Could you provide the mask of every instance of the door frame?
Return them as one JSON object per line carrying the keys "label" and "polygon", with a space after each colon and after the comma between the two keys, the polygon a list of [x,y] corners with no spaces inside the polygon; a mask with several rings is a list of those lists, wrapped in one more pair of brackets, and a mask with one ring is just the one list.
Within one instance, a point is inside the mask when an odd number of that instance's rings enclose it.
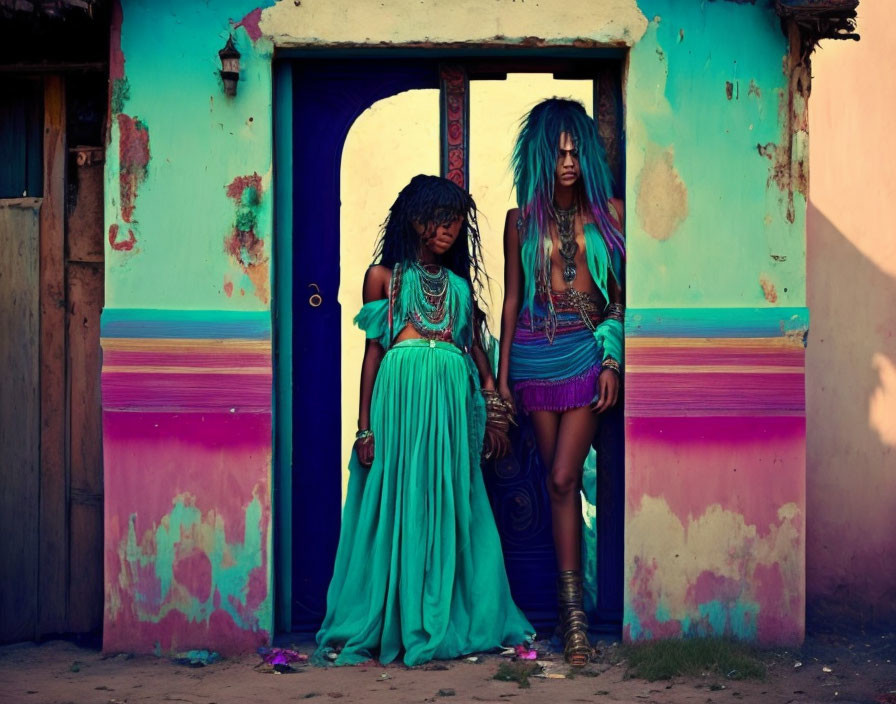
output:
{"label": "door frame", "polygon": [[[358,48],[308,49],[297,48],[277,50],[273,63],[273,89],[272,104],[274,201],[272,295],[273,337],[273,433],[272,522],[273,542],[271,580],[274,590],[274,629],[279,633],[292,631],[293,511],[292,461],[293,399],[293,219],[293,67],[302,60],[391,59],[421,59],[476,66],[473,79],[487,77],[491,66],[495,73],[506,72],[557,73],[572,77],[568,61],[576,59],[589,61],[616,60],[621,62],[623,78],[627,69],[628,49],[616,47],[582,48],[560,47],[516,48],[505,47],[425,48]],[[625,191],[625,161],[622,157],[617,187]],[[624,91],[620,99],[620,134],[624,137]],[[598,104],[596,83],[594,105]]]}

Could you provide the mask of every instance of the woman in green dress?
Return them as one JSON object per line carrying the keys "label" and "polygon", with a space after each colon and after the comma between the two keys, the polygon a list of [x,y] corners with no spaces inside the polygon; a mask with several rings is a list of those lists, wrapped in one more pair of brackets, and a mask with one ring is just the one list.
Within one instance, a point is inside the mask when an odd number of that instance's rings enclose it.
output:
{"label": "woman in green dress", "polygon": [[495,391],[495,383],[478,335],[482,317],[476,298],[483,281],[475,205],[467,193],[445,178],[415,176],[390,208],[374,264],[366,274],[363,291],[364,305],[355,321],[367,334],[361,378],[359,429],[350,466],[351,472],[333,578],[328,591],[326,616],[317,637],[318,658],[335,655],[335,664],[354,664],[377,657],[384,664],[400,657],[407,666],[525,642],[534,631],[511,598],[500,542],[480,470],[480,455],[498,456],[508,452],[509,411]]}

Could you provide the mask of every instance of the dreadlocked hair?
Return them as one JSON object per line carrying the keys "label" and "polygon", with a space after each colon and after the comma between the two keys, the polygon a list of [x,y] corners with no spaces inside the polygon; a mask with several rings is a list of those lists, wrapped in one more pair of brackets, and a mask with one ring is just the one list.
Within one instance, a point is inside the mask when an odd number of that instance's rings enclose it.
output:
{"label": "dreadlocked hair", "polygon": [[518,205],[524,225],[521,233],[522,257],[525,279],[525,299],[531,309],[538,285],[550,289],[550,264],[551,242],[548,232],[554,212],[553,201],[558,148],[561,132],[569,134],[578,152],[581,174],[576,184],[576,204],[578,209],[591,215],[606,246],[612,270],[617,281],[622,281],[622,263],[625,251],[623,235],[610,219],[608,204],[612,191],[612,180],[595,122],[588,115],[580,101],[552,97],[538,104],[522,119],[511,159]]}
{"label": "dreadlocked hair", "polygon": [[420,174],[414,177],[400,192],[390,209],[374,254],[374,263],[393,269],[396,264],[408,265],[419,258],[422,241],[413,223],[425,225],[432,224],[437,227],[449,223],[459,215],[463,220],[459,235],[450,249],[440,256],[440,264],[471,284],[476,329],[485,325],[485,315],[482,308],[483,292],[489,281],[482,264],[482,251],[475,201],[466,191],[451,181],[441,177]]}

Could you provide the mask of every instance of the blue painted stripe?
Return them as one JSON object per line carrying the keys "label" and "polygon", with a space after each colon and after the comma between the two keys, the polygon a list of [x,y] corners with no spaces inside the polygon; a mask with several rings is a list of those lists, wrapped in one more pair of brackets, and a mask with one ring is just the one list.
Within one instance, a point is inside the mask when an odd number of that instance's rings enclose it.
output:
{"label": "blue painted stripe", "polygon": [[231,338],[271,340],[271,311],[172,310],[107,308],[103,311],[101,321],[101,336],[107,338],[146,338],[167,339],[176,338],[199,339],[227,339]]}
{"label": "blue painted stripe", "polygon": [[627,337],[675,337],[746,338],[779,337],[792,334],[806,333],[809,325],[809,312],[807,307],[769,307],[765,308],[679,308],[627,309],[625,331]]}

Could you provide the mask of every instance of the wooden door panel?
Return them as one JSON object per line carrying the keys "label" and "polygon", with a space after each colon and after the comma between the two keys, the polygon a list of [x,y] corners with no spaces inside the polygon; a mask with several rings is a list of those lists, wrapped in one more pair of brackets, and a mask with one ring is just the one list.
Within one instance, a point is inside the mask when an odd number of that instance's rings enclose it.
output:
{"label": "wooden door panel", "polygon": [[40,199],[0,200],[0,250],[5,254],[0,260],[0,364],[3,372],[0,376],[0,537],[0,642],[12,642],[34,638],[37,619],[38,563],[40,401],[39,386],[39,299],[38,295]]}

